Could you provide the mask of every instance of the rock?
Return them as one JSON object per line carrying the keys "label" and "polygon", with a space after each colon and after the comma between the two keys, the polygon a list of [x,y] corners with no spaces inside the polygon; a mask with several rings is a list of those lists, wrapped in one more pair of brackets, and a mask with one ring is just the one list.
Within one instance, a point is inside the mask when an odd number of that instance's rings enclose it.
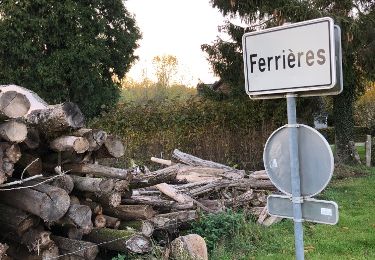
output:
{"label": "rock", "polygon": [[171,246],[171,259],[175,259],[177,260],[184,259],[188,260],[192,259],[197,260],[208,260],[208,256],[206,244],[203,238],[196,234],[190,234],[185,236],[181,236],[172,241]]}

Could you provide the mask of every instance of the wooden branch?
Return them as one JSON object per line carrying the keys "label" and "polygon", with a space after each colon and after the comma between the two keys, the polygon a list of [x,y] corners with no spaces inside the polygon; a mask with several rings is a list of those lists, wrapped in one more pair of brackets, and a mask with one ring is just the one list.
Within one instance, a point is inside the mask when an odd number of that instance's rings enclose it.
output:
{"label": "wooden branch", "polygon": [[9,162],[14,163],[18,162],[18,161],[21,157],[21,152],[20,148],[18,144],[14,144],[5,142],[0,142],[0,148],[4,153],[5,158],[7,158]]}
{"label": "wooden branch", "polygon": [[106,217],[105,219],[104,215],[97,215],[96,217],[95,215],[94,223],[95,227],[99,228],[103,228],[106,227]]}
{"label": "wooden branch", "polygon": [[59,220],[58,223],[72,225],[86,232],[83,233],[88,233],[92,230],[93,224],[91,220],[92,213],[90,207],[89,207],[85,205],[74,204],[69,207],[69,208],[67,212],[62,219]]}
{"label": "wooden branch", "polygon": [[14,120],[11,120],[0,124],[0,137],[5,140],[11,142],[19,143],[24,141],[26,139],[27,133],[27,128],[25,124]]}
{"label": "wooden branch", "polygon": [[85,241],[75,240],[58,236],[51,235],[52,240],[56,243],[56,244],[59,248],[61,254],[70,254],[74,256],[82,257],[83,259],[90,260],[94,260],[99,252],[99,250],[97,246],[93,243]]}
{"label": "wooden branch", "polygon": [[62,136],[57,138],[50,143],[50,148],[55,151],[59,152],[68,151],[73,151],[79,154],[83,153],[89,149],[89,143],[86,139],[82,137],[68,136]]}
{"label": "wooden branch", "polygon": [[154,162],[164,165],[171,166],[173,164],[171,160],[167,160],[159,158],[153,157],[151,157],[151,161]]}
{"label": "wooden branch", "polygon": [[65,175],[61,175],[53,180],[50,184],[51,185],[60,188],[64,190],[69,194],[73,191],[74,185],[73,179],[72,179],[70,175],[64,174]]}
{"label": "wooden branch", "polygon": [[104,166],[97,164],[66,164],[64,165],[63,166],[64,170],[68,170],[72,172],[73,173],[81,173],[92,174],[96,176],[126,180],[130,180],[132,179],[132,175],[130,170],[123,169]]}
{"label": "wooden branch", "polygon": [[193,200],[190,196],[183,194],[180,193],[175,189],[171,186],[165,183],[155,185],[155,186],[159,191],[171,198],[180,203],[186,203],[193,202]]}
{"label": "wooden branch", "polygon": [[25,168],[28,175],[33,176],[42,174],[43,170],[43,164],[41,158],[36,155],[30,153],[24,152],[23,152],[21,157],[17,164],[19,166],[19,170],[23,171]]}
{"label": "wooden branch", "polygon": [[130,188],[138,188],[156,185],[157,184],[165,182],[166,183],[176,180],[176,176],[181,166],[180,164],[176,164],[169,167],[147,174],[134,174],[132,179],[130,183]]}
{"label": "wooden branch", "polygon": [[117,218],[105,215],[101,215],[104,217],[105,221],[105,227],[111,228],[114,229],[118,229],[118,228],[120,225],[120,220]]}
{"label": "wooden branch", "polygon": [[148,219],[154,216],[156,213],[152,208],[151,206],[147,205],[121,205],[115,208],[111,207],[107,207],[103,205],[103,210],[105,214],[118,218],[122,220],[131,220]]}
{"label": "wooden branch", "polygon": [[195,205],[191,202],[185,203],[179,203],[175,201],[168,200],[160,198],[160,196],[145,196],[140,195],[134,196],[134,195],[130,197],[132,198],[124,198],[122,199],[122,203],[127,204],[136,205],[138,204],[149,205],[161,212],[167,212],[179,210],[184,210],[193,209]]}
{"label": "wooden branch", "polygon": [[74,183],[74,188],[77,190],[81,191],[98,192],[108,193],[114,190],[115,182],[111,179],[94,178],[86,177],[82,177],[74,175],[70,175]]}
{"label": "wooden branch", "polygon": [[[137,232],[129,230],[117,230],[105,228],[94,228],[91,233],[84,237],[84,239],[95,243],[102,243],[101,247],[111,250],[122,252],[145,253],[150,252],[152,248],[151,243],[149,239],[143,236],[137,234]],[[114,242],[108,243],[103,243],[103,242],[111,241],[114,240]]]}
{"label": "wooden branch", "polygon": [[154,225],[155,229],[162,229],[175,228],[183,224],[189,223],[198,219],[198,215],[196,210],[192,210],[188,211],[181,211],[157,215],[150,219],[148,220]]}
{"label": "wooden branch", "polygon": [[21,117],[27,114],[29,110],[31,105],[30,102],[25,95],[22,94],[15,91],[5,91],[7,92],[2,92],[0,96],[0,113],[7,118],[16,118]]}

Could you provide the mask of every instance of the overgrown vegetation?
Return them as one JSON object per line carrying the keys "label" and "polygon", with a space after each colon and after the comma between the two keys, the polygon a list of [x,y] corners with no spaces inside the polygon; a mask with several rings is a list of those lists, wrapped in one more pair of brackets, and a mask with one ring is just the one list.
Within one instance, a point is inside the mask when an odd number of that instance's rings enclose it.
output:
{"label": "overgrown vegetation", "polygon": [[262,102],[246,101],[248,102],[224,101],[220,102],[204,100],[198,97],[194,97],[182,102],[177,102],[167,99],[162,102],[151,100],[144,103],[121,103],[113,110],[94,120],[91,125],[121,136],[126,146],[126,152],[124,158],[137,160],[135,162],[148,164],[151,156],[168,158],[172,151],[176,148],[208,160],[212,160],[238,167],[252,170],[262,168],[262,157],[263,145],[270,134],[279,125],[284,124],[285,110],[274,110],[274,114],[268,114],[267,110],[262,106]]}

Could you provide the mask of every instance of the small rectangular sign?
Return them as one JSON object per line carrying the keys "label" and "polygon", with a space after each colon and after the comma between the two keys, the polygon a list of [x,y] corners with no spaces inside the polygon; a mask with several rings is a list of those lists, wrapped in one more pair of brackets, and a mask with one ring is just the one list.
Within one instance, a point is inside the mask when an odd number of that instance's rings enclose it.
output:
{"label": "small rectangular sign", "polygon": [[[335,202],[331,201],[318,200],[310,198],[305,198],[302,204],[302,219],[306,221],[318,223],[334,225],[337,224],[339,215],[338,210],[338,206]],[[283,195],[270,195],[267,199],[267,208],[270,215],[287,218],[293,219],[293,204],[290,197]]]}
{"label": "small rectangular sign", "polygon": [[247,94],[252,96],[277,94],[284,93],[297,93],[305,91],[312,91],[333,88],[336,84],[336,68],[335,53],[334,30],[334,23],[331,18],[327,17],[284,26],[276,27],[256,32],[246,33],[243,37],[243,49],[245,80]]}

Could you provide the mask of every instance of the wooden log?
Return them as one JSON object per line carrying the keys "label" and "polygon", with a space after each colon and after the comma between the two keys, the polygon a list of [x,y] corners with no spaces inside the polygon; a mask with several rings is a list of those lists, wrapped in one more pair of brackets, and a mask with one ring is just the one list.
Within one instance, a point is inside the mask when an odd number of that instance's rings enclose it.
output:
{"label": "wooden log", "polygon": [[119,137],[112,135],[108,135],[104,143],[105,144],[100,147],[100,149],[96,151],[95,156],[97,158],[118,158],[124,155],[125,151],[124,145]]}
{"label": "wooden log", "polygon": [[14,244],[10,244],[7,253],[11,258],[11,259],[18,260],[48,260],[55,259],[59,256],[59,252],[58,247],[54,244],[56,243],[51,243],[51,245],[48,249],[40,250],[39,254],[29,252],[25,247],[20,245],[16,243],[12,243]]}
{"label": "wooden log", "polygon": [[14,144],[6,142],[0,142],[0,149],[2,149],[4,157],[8,159],[8,161],[12,163],[16,163],[21,157],[21,152],[20,148],[18,144]]}
{"label": "wooden log", "polygon": [[99,252],[99,250],[97,246],[93,243],[85,241],[75,240],[58,236],[51,236],[52,239],[56,244],[59,248],[61,254],[69,254],[80,257],[87,260],[94,260]]}
{"label": "wooden log", "polygon": [[26,120],[28,124],[34,125],[44,133],[48,134],[53,133],[65,132],[70,129],[75,129],[83,127],[85,121],[84,117],[82,113],[77,105],[71,102],[66,102],[61,104],[50,106],[44,109],[39,109],[31,111],[27,116]]}
{"label": "wooden log", "polygon": [[156,213],[152,208],[151,206],[147,205],[121,205],[115,208],[113,207],[107,207],[103,205],[103,212],[108,215],[118,218],[122,220],[133,220],[144,219],[148,219],[154,216]]}
{"label": "wooden log", "polygon": [[5,91],[7,92],[2,92],[0,96],[0,111],[1,115],[7,118],[16,118],[21,117],[27,114],[29,110],[31,105],[30,102],[26,96],[22,94],[15,91]]}
{"label": "wooden log", "polygon": [[39,131],[35,128],[34,127],[30,127],[29,129],[28,127],[28,131],[26,139],[23,142],[23,143],[28,149],[33,150],[39,147],[40,141]]}
{"label": "wooden log", "polygon": [[176,228],[181,225],[189,223],[198,219],[198,214],[196,210],[191,210],[187,211],[182,211],[163,214],[160,214],[153,217],[148,220],[153,224],[155,229],[161,229]]}
{"label": "wooden log", "polygon": [[121,203],[121,193],[116,192],[106,193],[97,193],[85,192],[85,197],[97,202],[104,206],[114,207],[118,207]]}
{"label": "wooden log", "polygon": [[50,237],[51,232],[46,231],[38,228],[31,228],[24,233],[20,239],[21,244],[25,245],[29,250],[30,251],[34,252],[38,252],[39,250],[48,249],[53,243],[53,242]]}
{"label": "wooden log", "polygon": [[104,215],[97,215],[96,217],[95,215],[94,223],[95,227],[99,228],[103,228],[106,227],[106,217],[105,219]]}
{"label": "wooden log", "polygon": [[189,196],[185,194],[179,193],[176,189],[169,185],[165,183],[155,185],[155,186],[159,191],[171,198],[180,203],[186,203],[193,202],[193,199]]}
{"label": "wooden log", "polygon": [[103,215],[102,215],[105,219],[105,227],[111,228],[114,229],[118,229],[118,228],[120,224],[121,223],[119,219],[111,216]]}
{"label": "wooden log", "polygon": [[246,172],[242,170],[238,170],[228,166],[218,163],[201,159],[192,155],[185,153],[182,152],[177,149],[176,148],[173,152],[172,157],[177,160],[185,164],[192,166],[206,167],[213,168],[222,169],[238,174],[238,179],[240,179],[244,177],[245,173]]}
{"label": "wooden log", "polygon": [[69,136],[60,136],[52,141],[50,144],[50,148],[55,151],[61,152],[66,151],[73,151],[79,154],[83,153],[88,150],[89,146],[88,142],[85,138],[81,137]]}
{"label": "wooden log", "polygon": [[95,151],[99,149],[105,142],[108,136],[106,132],[102,130],[82,128],[72,133],[74,136],[83,137],[88,141],[89,145],[88,151]]}
{"label": "wooden log", "polygon": [[[98,246],[111,250],[122,252],[127,252],[138,253],[143,254],[151,251],[152,245],[149,239],[141,235],[138,235],[137,232],[130,230],[117,230],[105,228],[95,228],[92,232],[84,237],[84,239],[95,243],[102,243],[102,244]],[[103,243],[108,241],[114,241],[109,243]]]}
{"label": "wooden log", "polygon": [[102,214],[103,213],[103,209],[101,205],[98,203],[94,201],[82,200],[79,202],[83,205],[89,206],[92,211],[93,214],[98,215]]}
{"label": "wooden log", "polygon": [[129,181],[125,180],[118,180],[114,179],[113,182],[114,180],[114,191],[122,193],[125,193],[129,191],[130,190],[129,185]]}
{"label": "wooden log", "polygon": [[32,188],[28,188],[8,191],[0,191],[0,201],[6,204],[23,210],[31,213],[40,217],[46,221],[55,221],[59,219],[64,216],[68,209],[70,204],[70,199],[68,194],[63,190],[59,188],[49,185],[45,184],[41,184]]}
{"label": "wooden log", "polygon": [[159,158],[153,157],[151,157],[151,161],[164,165],[170,166],[174,163],[170,160],[167,160]]}
{"label": "wooden log", "polygon": [[26,139],[27,133],[27,128],[25,124],[17,121],[15,120],[11,120],[0,124],[0,137],[5,140],[11,142],[19,143],[24,141]]}
{"label": "wooden log", "polygon": [[67,234],[68,238],[78,240],[82,240],[84,233],[88,233],[83,231],[85,230],[83,230],[75,227],[69,227],[67,231]]}
{"label": "wooden log", "polygon": [[97,164],[94,164],[85,163],[81,164],[67,164],[63,165],[63,166],[65,170],[69,170],[73,173],[79,173],[92,174],[96,176],[126,180],[131,180],[133,176],[130,170],[123,169],[105,166]]}
{"label": "wooden log", "polygon": [[275,190],[275,188],[271,181],[267,180],[259,180],[252,178],[248,178],[250,179],[232,180],[226,180],[222,179],[220,180],[214,181],[203,186],[193,189],[190,190],[189,193],[192,197],[199,196],[205,194],[225,188],[235,187],[238,188],[242,188],[247,190],[252,189],[260,189]]}
{"label": "wooden log", "polygon": [[38,156],[30,153],[26,153],[24,151],[20,159],[17,163],[19,170],[21,171],[25,170],[26,173],[31,176],[38,175],[42,174],[43,170],[43,164],[41,158]]}
{"label": "wooden log", "polygon": [[11,177],[14,171],[14,163],[9,162],[8,158],[3,158],[2,167],[2,172],[3,172],[7,175],[5,176]]}
{"label": "wooden log", "polygon": [[114,190],[115,183],[114,180],[110,179],[94,178],[86,177],[82,177],[74,175],[70,175],[74,183],[74,188],[77,190],[82,191],[97,192],[108,193]]}
{"label": "wooden log", "polygon": [[91,220],[92,213],[90,208],[89,207],[85,205],[74,204],[69,207],[69,208],[67,212],[62,219],[59,220],[58,223],[67,225],[71,225],[83,230],[85,234],[86,233],[88,233],[92,230],[93,224]]}
{"label": "wooden log", "polygon": [[6,255],[6,253],[9,247],[6,243],[0,243],[0,260],[1,260],[2,258],[3,260]]}
{"label": "wooden log", "polygon": [[64,174],[54,179],[50,184],[53,186],[58,187],[64,190],[69,194],[73,191],[74,185],[74,183],[72,178],[70,175]]}
{"label": "wooden log", "polygon": [[194,208],[194,204],[190,202],[184,203],[179,203],[175,201],[168,200],[160,198],[160,196],[145,196],[140,195],[138,196],[131,196],[131,198],[123,198],[122,201],[123,204],[138,205],[138,204],[149,205],[158,210],[158,211],[167,212],[179,210],[185,210],[192,209]]}
{"label": "wooden log", "polygon": [[70,195],[70,205],[76,204],[80,205],[81,204],[79,198],[73,195]]}
{"label": "wooden log", "polygon": [[169,167],[164,168],[160,170],[146,174],[134,174],[132,179],[130,183],[130,188],[139,188],[143,187],[152,186],[161,183],[167,183],[175,180],[179,169],[180,169],[181,165],[182,164],[176,164]]}
{"label": "wooden log", "polygon": [[147,237],[151,237],[154,231],[154,227],[152,223],[150,221],[146,220],[136,220],[132,221],[122,221],[118,228],[119,229],[121,229],[125,230],[131,228],[141,233],[145,236]]}
{"label": "wooden log", "polygon": [[0,172],[0,184],[2,184],[7,181],[7,176],[5,172],[1,171]]}
{"label": "wooden log", "polygon": [[28,113],[33,110],[40,109],[45,109],[48,105],[47,103],[34,92],[26,88],[21,87],[16,85],[11,84],[9,85],[0,85],[0,90],[1,92],[5,92],[14,91],[25,96],[30,103],[30,108],[28,112]]}
{"label": "wooden log", "polygon": [[4,204],[0,204],[0,230],[3,232],[9,232],[14,233],[20,236],[24,233],[29,229],[36,226],[39,222],[39,218],[36,216],[30,214],[21,210]]}

